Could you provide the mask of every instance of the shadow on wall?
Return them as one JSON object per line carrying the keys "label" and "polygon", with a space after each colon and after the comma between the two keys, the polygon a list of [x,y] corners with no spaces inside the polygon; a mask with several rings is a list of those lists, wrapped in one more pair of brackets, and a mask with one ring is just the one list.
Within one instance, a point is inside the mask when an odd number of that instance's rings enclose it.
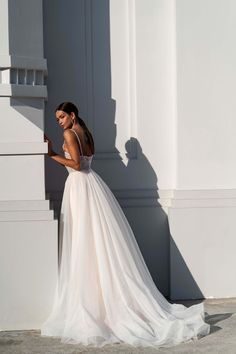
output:
{"label": "shadow on wall", "polygon": [[[114,184],[119,188],[112,188],[130,223],[142,253],[155,283],[162,293],[167,296],[169,294],[170,234],[167,215],[158,201],[159,198],[156,173],[143,152],[138,140],[132,137],[127,141],[125,147],[127,152],[128,164],[124,164],[115,145],[116,137],[116,129],[115,118],[116,102],[111,96],[111,76],[109,0],[93,0],[89,1],[79,0],[71,0],[69,4],[62,0],[44,1],[44,40],[45,56],[48,62],[48,100],[45,113],[46,117],[45,126],[46,134],[52,139],[55,150],[62,154],[63,137],[61,128],[57,125],[54,115],[55,108],[60,102],[68,100],[78,104],[80,113],[93,133],[95,140],[95,146],[99,152],[93,163],[93,167],[111,188]],[[67,173],[66,169],[46,157],[46,189],[50,194],[52,199],[57,202],[57,208],[60,209],[60,203]],[[194,280],[186,265],[183,273],[194,285]],[[137,158],[132,158],[134,146],[137,150]],[[110,153],[110,157],[105,158],[106,152]]]}
{"label": "shadow on wall", "polygon": [[[160,291],[167,296],[169,293],[169,242],[170,236],[167,215],[159,203],[158,182],[156,173],[143,152],[140,144],[137,139],[132,137],[125,145],[128,161],[127,165],[120,164],[119,175],[124,185],[130,185],[130,181],[137,185],[142,186],[141,188],[133,189],[126,189],[124,197],[118,191],[114,191],[129,221],[150,272],[155,283]],[[135,145],[137,150],[137,159],[130,158],[132,155],[132,150]]]}
{"label": "shadow on wall", "polygon": [[[183,300],[188,299],[203,299],[204,296],[195,280],[190,271],[175,242],[173,238],[170,235],[170,249],[171,255],[170,268],[170,298],[174,300],[177,299]],[[183,299],[183,293],[186,294]],[[171,276],[173,274],[176,276],[174,277]]]}

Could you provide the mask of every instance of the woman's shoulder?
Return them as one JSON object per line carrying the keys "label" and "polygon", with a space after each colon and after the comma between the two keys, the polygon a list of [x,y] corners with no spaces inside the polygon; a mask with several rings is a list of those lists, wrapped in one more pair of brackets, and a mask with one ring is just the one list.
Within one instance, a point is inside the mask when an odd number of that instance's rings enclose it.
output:
{"label": "woman's shoulder", "polygon": [[65,130],[64,129],[63,136],[65,139],[68,138],[76,138],[76,135],[79,136],[79,134],[76,130],[75,132],[75,129],[69,129],[69,128]]}
{"label": "woman's shoulder", "polygon": [[68,128],[64,130],[63,135],[64,136],[69,136],[73,134],[72,129]]}

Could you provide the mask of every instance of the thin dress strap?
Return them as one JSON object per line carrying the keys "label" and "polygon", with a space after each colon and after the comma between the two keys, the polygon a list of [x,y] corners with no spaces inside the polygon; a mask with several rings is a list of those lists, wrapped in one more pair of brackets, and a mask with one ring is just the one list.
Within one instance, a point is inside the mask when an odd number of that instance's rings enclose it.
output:
{"label": "thin dress strap", "polygon": [[71,130],[76,134],[79,144],[80,148],[81,156],[83,156],[83,151],[80,139],[78,135],[74,129],[69,129]]}

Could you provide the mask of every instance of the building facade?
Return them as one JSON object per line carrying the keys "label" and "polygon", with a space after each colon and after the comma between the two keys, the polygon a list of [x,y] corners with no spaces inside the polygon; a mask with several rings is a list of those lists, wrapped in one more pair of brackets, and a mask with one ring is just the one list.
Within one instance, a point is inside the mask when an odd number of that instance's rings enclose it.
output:
{"label": "building facade", "polygon": [[[1,288],[5,289],[2,309],[8,314],[7,300],[14,286],[24,296],[11,298],[11,304],[25,304],[24,313],[32,311],[35,323],[18,311],[19,323],[15,318],[16,328],[38,327],[50,307],[57,269],[57,223],[49,207],[49,196],[58,214],[67,171],[47,157],[43,135],[44,130],[52,140],[56,152],[62,153],[62,132],[57,125],[54,115],[55,107],[63,101],[72,101],[78,105],[80,114],[94,134],[96,151],[93,167],[112,189],[128,218],[155,283],[163,294],[173,299],[236,297],[235,217],[236,211],[236,172],[235,161],[236,139],[235,61],[236,5],[234,1],[206,0],[72,0],[68,2],[60,0],[0,0],[1,7],[0,18],[0,67],[1,71],[0,100],[2,128],[0,132],[1,188],[0,196]],[[13,321],[5,319],[1,325],[5,328],[14,328]],[[40,306],[35,292],[43,294]],[[25,296],[25,288],[33,301],[29,302]]]}

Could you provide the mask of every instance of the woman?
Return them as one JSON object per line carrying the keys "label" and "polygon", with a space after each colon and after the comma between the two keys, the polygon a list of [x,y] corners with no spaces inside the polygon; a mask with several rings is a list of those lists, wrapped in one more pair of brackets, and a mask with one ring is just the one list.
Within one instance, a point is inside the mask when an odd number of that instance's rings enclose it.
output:
{"label": "woman", "polygon": [[93,138],[85,124],[78,114],[78,108],[72,103],[66,102],[59,105],[55,112],[57,121],[64,130],[64,144],[65,158],[53,152],[51,141],[45,138],[48,143],[48,154],[56,161],[66,167],[69,173],[65,185],[61,209],[60,226],[60,238],[62,242],[62,248],[58,279],[52,312],[41,328],[41,335],[61,337],[62,342],[75,343],[100,347],[110,343],[126,343],[136,347],[141,346],[151,346],[155,347],[175,345],[209,333],[209,325],[204,322],[204,315],[203,304],[195,305],[189,308],[179,304],[170,304],[157,289],[154,283],[140,251],[133,233],[123,212],[111,191],[97,173],[90,168],[94,152],[94,145]]}

